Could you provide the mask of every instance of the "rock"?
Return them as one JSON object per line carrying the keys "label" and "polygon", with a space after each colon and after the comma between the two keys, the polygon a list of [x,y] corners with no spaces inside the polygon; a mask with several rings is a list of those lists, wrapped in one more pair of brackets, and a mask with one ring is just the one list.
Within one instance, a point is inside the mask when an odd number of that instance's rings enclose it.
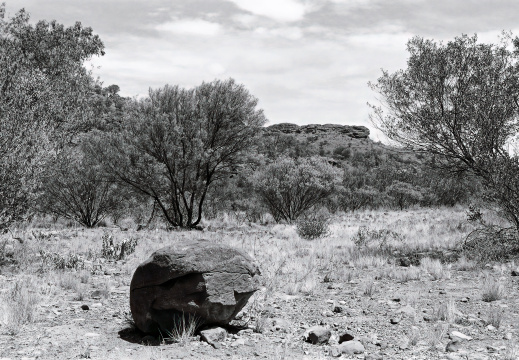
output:
{"label": "rock", "polygon": [[282,133],[289,134],[300,134],[298,133],[307,134],[334,134],[334,133],[347,135],[352,138],[357,138],[361,139],[369,137],[370,131],[369,129],[363,126],[354,126],[331,124],[314,124],[299,126],[295,124],[287,123],[282,123],[278,124],[275,124],[265,128],[264,131],[268,134]]}
{"label": "rock", "polygon": [[342,354],[352,355],[357,354],[361,354],[366,350],[360,341],[352,340],[354,341],[351,341],[345,342],[339,345],[332,347],[332,349],[335,348]]}
{"label": "rock", "polygon": [[401,320],[401,317],[397,316],[396,317],[392,317],[390,320],[390,323],[394,325],[398,324]]}
{"label": "rock", "polygon": [[272,327],[272,331],[276,331],[286,333],[289,331],[290,327],[290,322],[284,319],[280,318],[275,318],[271,320]]}
{"label": "rock", "polygon": [[148,335],[141,339],[141,344],[146,345],[153,345],[157,342],[158,342],[156,338],[154,336]]}
{"label": "rock", "polygon": [[335,306],[333,310],[334,313],[340,313],[344,312],[344,308],[341,306]]}
{"label": "rock", "polygon": [[461,341],[459,340],[451,340],[447,345],[445,351],[448,352],[456,352],[460,350],[461,348]]}
{"label": "rock", "polygon": [[339,339],[338,341],[340,345],[341,343],[354,340],[354,336],[348,333],[348,332],[344,332],[339,335]]}
{"label": "rock", "polygon": [[81,309],[85,311],[88,311],[89,310],[89,306],[85,304],[83,304],[82,306],[81,304]]}
{"label": "rock", "polygon": [[516,269],[514,270],[511,271],[511,276],[519,276],[519,269]]}
{"label": "rock", "polygon": [[505,340],[511,340],[513,336],[514,335],[510,332],[509,332],[505,334],[504,337]]}
{"label": "rock", "polygon": [[184,314],[191,314],[199,318],[201,322],[211,325],[227,325],[245,305],[252,294],[259,289],[258,280],[260,272],[253,259],[241,251],[223,244],[213,243],[206,240],[180,240],[174,245],[163,248],[153,253],[150,258],[138,266],[133,276],[130,287],[130,305],[133,318],[138,328],[146,333],[169,330],[174,327],[175,321]]}
{"label": "rock", "polygon": [[458,331],[452,331],[450,335],[451,335],[451,339],[455,340],[453,339],[457,338],[463,340],[472,340],[472,337],[469,336],[462,333]]}
{"label": "rock", "polygon": [[220,327],[213,327],[200,331],[201,338],[209,344],[216,348],[219,348],[221,342],[225,341],[225,340],[227,336],[227,331],[224,329]]}
{"label": "rock", "polygon": [[333,357],[340,357],[342,354],[341,348],[340,350],[338,346],[334,346],[330,348],[330,355]]}
{"label": "rock", "polygon": [[331,331],[327,328],[319,326],[314,326],[308,329],[307,329],[304,335],[305,341],[306,341],[313,344],[327,344],[331,336]]}
{"label": "rock", "polygon": [[405,314],[409,316],[415,316],[416,312],[416,311],[412,306],[408,305],[407,305],[405,306],[404,306],[395,311],[398,314]]}

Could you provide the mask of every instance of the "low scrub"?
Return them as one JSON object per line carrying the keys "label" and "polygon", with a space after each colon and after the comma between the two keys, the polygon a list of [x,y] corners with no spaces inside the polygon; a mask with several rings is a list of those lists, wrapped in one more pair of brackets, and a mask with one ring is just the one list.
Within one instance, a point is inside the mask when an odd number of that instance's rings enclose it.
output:
{"label": "low scrub", "polygon": [[315,219],[305,219],[301,220],[296,223],[296,229],[297,233],[302,239],[311,240],[322,238],[328,236],[330,232],[329,227],[329,221],[326,219],[313,218]]}
{"label": "low scrub", "polygon": [[134,252],[137,244],[137,239],[134,238],[124,239],[120,244],[114,243],[113,235],[106,233],[102,236],[102,245],[101,256],[106,259],[111,260],[121,260],[130,254]]}

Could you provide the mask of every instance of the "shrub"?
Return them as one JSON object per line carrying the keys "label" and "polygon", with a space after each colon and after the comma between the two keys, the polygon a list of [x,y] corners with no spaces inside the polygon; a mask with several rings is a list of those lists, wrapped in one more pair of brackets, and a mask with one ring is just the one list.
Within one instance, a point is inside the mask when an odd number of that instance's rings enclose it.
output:
{"label": "shrub", "polygon": [[102,238],[102,245],[101,256],[106,259],[113,260],[122,260],[128,255],[134,252],[137,244],[137,239],[133,238],[125,239],[119,244],[114,244],[113,237],[111,234],[105,233]]}
{"label": "shrub", "polygon": [[45,266],[60,270],[67,269],[72,269],[79,270],[84,269],[85,265],[84,260],[80,256],[76,254],[62,255],[57,253],[51,252],[47,252],[43,250],[40,250],[40,255],[42,259],[42,270],[44,266]]}
{"label": "shrub", "polygon": [[502,261],[519,255],[519,233],[515,227],[509,228],[503,228],[491,225],[473,231],[468,235],[462,247],[462,251],[467,258],[481,262],[498,261]]}
{"label": "shrub", "polygon": [[339,184],[341,171],[330,164],[326,159],[318,157],[294,159],[286,157],[282,157],[256,172],[253,177],[253,185],[260,198],[276,221],[286,221],[290,223],[296,220],[313,207],[324,202]]}
{"label": "shrub", "polygon": [[329,221],[325,219],[316,218],[312,219],[305,219],[301,220],[296,223],[296,229],[297,233],[302,239],[311,240],[322,238],[328,236],[330,232],[329,227]]}

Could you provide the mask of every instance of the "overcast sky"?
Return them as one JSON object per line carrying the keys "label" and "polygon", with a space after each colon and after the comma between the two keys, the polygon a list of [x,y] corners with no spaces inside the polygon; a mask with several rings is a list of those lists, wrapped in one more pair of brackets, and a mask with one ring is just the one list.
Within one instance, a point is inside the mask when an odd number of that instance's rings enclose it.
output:
{"label": "overcast sky", "polygon": [[368,81],[376,81],[383,69],[394,71],[405,67],[407,55],[405,46],[408,39],[415,35],[441,40],[448,40],[462,34],[477,34],[482,42],[497,42],[502,29],[518,34],[519,1],[445,0],[159,0],[7,0],[7,11],[10,16],[23,7],[31,14],[31,20],[54,20],[71,26],[76,20],[94,29],[104,42],[106,55],[93,61],[96,67],[95,72],[106,85],[119,84],[123,96],[144,96],[149,89],[172,83],[191,88],[205,81],[231,77],[243,84],[259,99],[259,105],[265,112],[270,124],[289,122],[298,124],[329,123],[369,126],[375,141],[379,138],[369,122],[369,109],[365,102],[375,102],[374,95],[367,85]]}

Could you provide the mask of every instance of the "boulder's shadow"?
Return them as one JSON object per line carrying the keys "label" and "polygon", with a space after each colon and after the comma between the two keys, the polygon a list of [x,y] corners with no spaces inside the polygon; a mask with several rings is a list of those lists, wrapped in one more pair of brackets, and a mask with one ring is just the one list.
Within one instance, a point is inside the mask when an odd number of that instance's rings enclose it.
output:
{"label": "boulder's shadow", "polygon": [[140,344],[148,346],[159,346],[161,343],[160,339],[151,335],[144,333],[135,327],[129,326],[117,332],[121,339],[134,344]]}

